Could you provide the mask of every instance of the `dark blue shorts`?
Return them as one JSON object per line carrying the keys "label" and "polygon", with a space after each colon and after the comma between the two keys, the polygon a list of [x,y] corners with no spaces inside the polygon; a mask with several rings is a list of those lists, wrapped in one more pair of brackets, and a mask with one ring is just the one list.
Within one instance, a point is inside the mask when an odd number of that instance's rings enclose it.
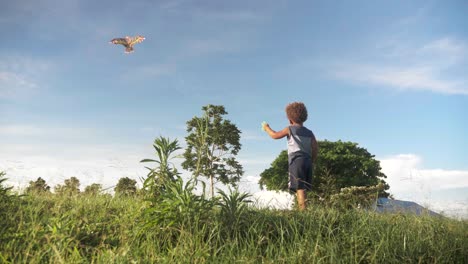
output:
{"label": "dark blue shorts", "polygon": [[290,191],[295,192],[302,189],[307,190],[312,190],[312,182],[313,168],[311,159],[307,157],[295,157],[289,165],[289,187]]}

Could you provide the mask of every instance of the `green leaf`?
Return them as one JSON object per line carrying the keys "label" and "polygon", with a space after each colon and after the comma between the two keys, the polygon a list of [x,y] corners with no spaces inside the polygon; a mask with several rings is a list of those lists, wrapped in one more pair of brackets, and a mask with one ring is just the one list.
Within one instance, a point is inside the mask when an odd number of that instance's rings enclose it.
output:
{"label": "green leaf", "polygon": [[159,162],[159,161],[151,159],[144,159],[140,161],[141,163],[148,162]]}

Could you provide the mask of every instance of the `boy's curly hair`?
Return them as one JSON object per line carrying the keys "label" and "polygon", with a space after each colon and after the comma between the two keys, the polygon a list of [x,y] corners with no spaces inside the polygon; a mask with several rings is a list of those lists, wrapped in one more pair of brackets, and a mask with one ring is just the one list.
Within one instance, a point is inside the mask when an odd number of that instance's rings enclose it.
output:
{"label": "boy's curly hair", "polygon": [[291,120],[296,123],[302,123],[306,121],[308,116],[307,109],[305,105],[301,102],[294,102],[292,103],[291,103],[286,106],[286,110],[287,118]]}

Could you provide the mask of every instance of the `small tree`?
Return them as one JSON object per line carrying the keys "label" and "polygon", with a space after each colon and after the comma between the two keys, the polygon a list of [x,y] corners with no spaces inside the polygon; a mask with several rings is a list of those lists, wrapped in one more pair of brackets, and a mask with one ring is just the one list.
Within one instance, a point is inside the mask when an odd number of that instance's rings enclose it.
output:
{"label": "small tree", "polygon": [[94,183],[85,187],[84,194],[87,195],[98,195],[102,190],[102,185],[100,184]]}
{"label": "small tree", "polygon": [[156,152],[157,160],[151,159],[144,159],[140,161],[143,163],[156,163],[156,167],[152,168],[146,167],[149,171],[148,175],[144,182],[144,188],[154,197],[158,197],[165,188],[165,184],[171,181],[175,181],[179,174],[179,173],[175,167],[170,161],[174,158],[178,158],[179,156],[172,157],[171,155],[177,150],[181,149],[178,144],[178,140],[171,141],[169,138],[165,138],[161,136],[161,137],[154,140],[153,146]]}
{"label": "small tree", "polygon": [[114,189],[116,195],[129,196],[135,195],[137,191],[136,182],[136,180],[131,179],[127,177],[123,178],[120,178],[118,182],[118,183]]}
{"label": "small tree", "polygon": [[224,106],[209,105],[202,107],[203,117],[194,117],[187,122],[187,132],[190,134],[186,137],[187,147],[184,154],[185,161],[182,164],[183,168],[193,172],[195,180],[200,176],[206,177],[210,180],[211,196],[214,197],[214,188],[215,180],[235,187],[243,173],[243,168],[236,159],[236,156],[241,149],[240,138],[241,131],[230,121],[223,118],[226,113]]}
{"label": "small tree", "polygon": [[35,193],[39,194],[44,193],[50,193],[50,186],[47,185],[45,180],[40,177],[35,181],[30,181],[28,186],[25,191],[27,193]]}
{"label": "small tree", "polygon": [[62,195],[76,195],[80,193],[80,188],[79,190],[80,183],[79,179],[75,177],[70,177],[72,178],[67,179],[64,181],[64,185],[58,185],[54,188],[55,192],[56,193]]}

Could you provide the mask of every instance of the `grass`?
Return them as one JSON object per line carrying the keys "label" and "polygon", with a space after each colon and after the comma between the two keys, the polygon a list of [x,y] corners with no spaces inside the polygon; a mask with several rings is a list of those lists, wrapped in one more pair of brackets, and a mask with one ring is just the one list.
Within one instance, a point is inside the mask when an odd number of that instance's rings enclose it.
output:
{"label": "grass", "polygon": [[139,197],[112,197],[108,195],[88,196],[83,195],[61,196],[50,194],[32,195],[14,199],[1,205],[3,214],[0,250],[0,263],[304,263],[468,263],[468,222],[445,218],[399,214],[379,214],[363,210],[341,210],[314,205],[306,212],[259,209],[248,205],[247,197],[239,194],[223,194],[216,204],[194,199],[181,188],[159,200],[151,202]]}

